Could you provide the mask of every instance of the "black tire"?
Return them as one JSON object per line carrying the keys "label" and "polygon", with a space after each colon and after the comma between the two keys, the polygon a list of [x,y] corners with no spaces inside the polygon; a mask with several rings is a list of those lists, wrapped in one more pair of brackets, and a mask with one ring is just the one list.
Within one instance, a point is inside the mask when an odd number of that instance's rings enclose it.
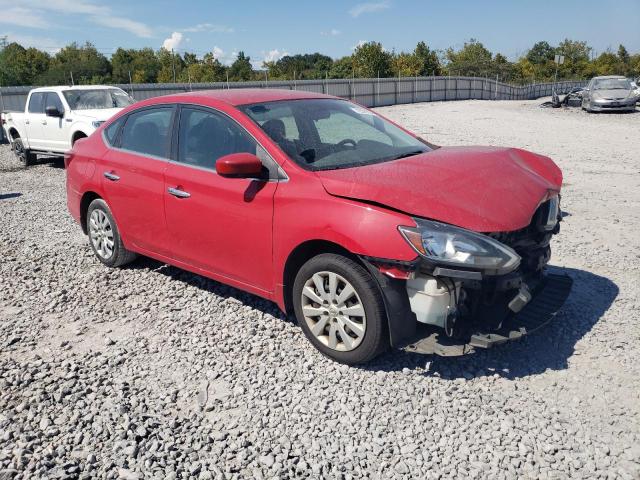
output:
{"label": "black tire", "polygon": [[13,142],[12,148],[16,156],[20,162],[24,167],[27,167],[34,164],[37,159],[37,155],[33,153],[29,150],[25,148],[22,139],[18,136]]}
{"label": "black tire", "polygon": [[[119,234],[118,228],[110,210],[106,202],[101,199],[94,199],[88,207],[86,218],[86,228],[88,233],[90,245],[96,256],[103,264],[109,267],[119,267],[129,263],[137,258],[137,254],[126,249]],[[93,239],[92,233],[93,229],[91,224],[92,220],[92,214],[97,210],[101,212],[108,223],[108,227],[112,235],[112,241],[111,254],[107,255],[99,252]],[[96,216],[102,216],[99,212]]]}
{"label": "black tire", "polygon": [[[297,321],[308,339],[321,353],[338,362],[350,365],[364,363],[371,360],[384,351],[389,347],[389,339],[385,308],[378,285],[367,270],[355,261],[342,255],[332,254],[320,254],[306,262],[297,273],[293,287],[293,305]],[[305,283],[313,277],[317,272],[327,272],[336,273],[351,284],[360,300],[366,316],[366,326],[362,340],[354,349],[346,351],[339,351],[330,347],[314,336],[303,314],[302,293]]]}

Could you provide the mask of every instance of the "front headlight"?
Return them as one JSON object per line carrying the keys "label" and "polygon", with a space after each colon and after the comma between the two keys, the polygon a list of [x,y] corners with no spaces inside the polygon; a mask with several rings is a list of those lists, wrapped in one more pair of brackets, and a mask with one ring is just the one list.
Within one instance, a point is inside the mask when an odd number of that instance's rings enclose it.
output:
{"label": "front headlight", "polygon": [[424,258],[439,265],[455,267],[463,267],[482,271],[486,274],[493,275],[509,273],[518,267],[521,259],[517,253],[507,246],[490,237],[461,228],[429,220],[415,219],[417,227],[398,226],[399,230],[408,243]]}
{"label": "front headlight", "polygon": [[93,121],[92,124],[93,127],[97,129],[99,127],[105,122],[103,121]]}

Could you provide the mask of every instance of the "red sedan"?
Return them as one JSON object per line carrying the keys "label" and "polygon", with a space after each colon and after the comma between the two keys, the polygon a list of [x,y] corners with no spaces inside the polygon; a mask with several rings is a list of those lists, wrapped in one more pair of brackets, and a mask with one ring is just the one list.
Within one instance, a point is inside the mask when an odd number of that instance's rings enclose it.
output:
{"label": "red sedan", "polygon": [[538,327],[555,313],[569,293],[570,280],[546,273],[550,238],[559,231],[561,171],[549,158],[514,148],[465,147],[436,147],[368,109],[346,100],[310,92],[271,90],[222,90],[158,97],[134,104],[104,124],[90,138],[78,142],[66,158],[68,209],[84,230],[99,261],[112,268],[124,265],[142,254],[273,300],[283,311],[294,314],[311,343],[330,358],[350,364],[368,361],[391,346],[425,352],[451,354],[454,344],[466,352]]}

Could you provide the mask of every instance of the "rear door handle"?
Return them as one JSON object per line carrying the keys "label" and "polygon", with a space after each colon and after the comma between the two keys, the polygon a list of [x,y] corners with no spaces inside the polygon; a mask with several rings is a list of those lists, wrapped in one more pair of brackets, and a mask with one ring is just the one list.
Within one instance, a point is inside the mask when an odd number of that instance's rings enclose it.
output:
{"label": "rear door handle", "polygon": [[103,174],[105,178],[106,178],[111,181],[117,181],[121,178],[119,176],[110,172],[104,172]]}
{"label": "rear door handle", "polygon": [[168,188],[168,193],[176,197],[181,198],[188,198],[191,196],[188,192],[181,190],[177,188]]}

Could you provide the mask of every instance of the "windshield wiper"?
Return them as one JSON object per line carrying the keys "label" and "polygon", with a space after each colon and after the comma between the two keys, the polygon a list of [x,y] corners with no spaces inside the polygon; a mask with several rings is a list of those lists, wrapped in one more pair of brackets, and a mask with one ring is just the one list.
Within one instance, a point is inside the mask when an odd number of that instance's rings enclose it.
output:
{"label": "windshield wiper", "polygon": [[426,152],[423,150],[416,150],[414,151],[406,152],[393,157],[392,156],[390,160],[395,160],[412,156],[420,154]]}

